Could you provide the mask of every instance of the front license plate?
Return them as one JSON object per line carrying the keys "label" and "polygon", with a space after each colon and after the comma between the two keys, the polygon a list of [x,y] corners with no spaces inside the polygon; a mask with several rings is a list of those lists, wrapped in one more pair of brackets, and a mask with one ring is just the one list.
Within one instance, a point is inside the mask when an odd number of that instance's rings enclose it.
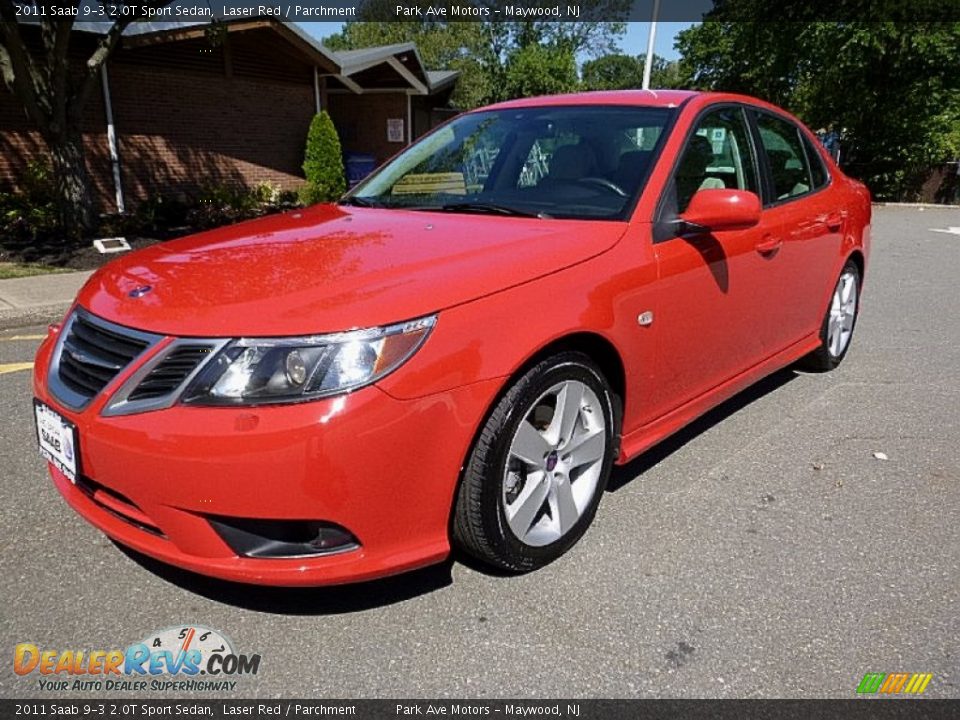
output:
{"label": "front license plate", "polygon": [[78,438],[76,426],[51,408],[38,400],[34,400],[37,434],[40,454],[58,468],[71,482],[75,483],[79,469],[78,454]]}

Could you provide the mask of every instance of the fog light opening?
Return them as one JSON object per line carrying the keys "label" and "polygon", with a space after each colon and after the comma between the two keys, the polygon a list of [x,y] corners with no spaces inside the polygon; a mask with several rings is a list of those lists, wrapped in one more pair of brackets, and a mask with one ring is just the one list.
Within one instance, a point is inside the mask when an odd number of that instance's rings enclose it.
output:
{"label": "fog light opening", "polygon": [[223,541],[238,555],[254,558],[298,558],[336,554],[357,549],[361,546],[355,536],[343,527],[323,521],[289,520],[266,520],[220,517],[207,518]]}

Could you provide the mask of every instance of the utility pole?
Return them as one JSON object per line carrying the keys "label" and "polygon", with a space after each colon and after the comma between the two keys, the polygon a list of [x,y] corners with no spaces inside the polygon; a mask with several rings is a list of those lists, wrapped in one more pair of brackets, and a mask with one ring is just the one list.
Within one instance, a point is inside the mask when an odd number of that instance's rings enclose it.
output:
{"label": "utility pole", "polygon": [[654,48],[656,32],[657,20],[659,13],[660,0],[654,0],[653,7],[653,14],[650,26],[645,64],[644,68],[642,89],[648,90],[650,86],[650,81],[654,55]]}

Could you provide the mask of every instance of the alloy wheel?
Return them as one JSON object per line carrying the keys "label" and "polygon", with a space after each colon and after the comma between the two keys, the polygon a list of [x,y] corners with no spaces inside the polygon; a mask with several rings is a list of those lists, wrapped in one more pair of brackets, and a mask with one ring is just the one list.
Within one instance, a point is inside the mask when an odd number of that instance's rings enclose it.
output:
{"label": "alloy wheel", "polygon": [[608,445],[607,429],[601,404],[593,390],[579,380],[566,380],[551,387],[526,410],[511,441],[502,483],[502,503],[508,526],[515,537],[525,544],[540,547],[556,542],[571,530],[592,502],[603,468]]}
{"label": "alloy wheel", "polygon": [[846,349],[852,335],[857,310],[858,294],[858,278],[855,272],[846,269],[839,279],[832,298],[827,329],[827,347],[831,355],[835,358],[840,357]]}

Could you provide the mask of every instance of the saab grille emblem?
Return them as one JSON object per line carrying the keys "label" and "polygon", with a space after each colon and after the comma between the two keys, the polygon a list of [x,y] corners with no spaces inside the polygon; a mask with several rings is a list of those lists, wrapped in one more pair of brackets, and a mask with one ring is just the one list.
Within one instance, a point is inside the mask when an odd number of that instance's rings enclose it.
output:
{"label": "saab grille emblem", "polygon": [[141,285],[129,291],[128,296],[132,298],[138,298],[143,296],[152,291],[152,286],[148,285]]}

